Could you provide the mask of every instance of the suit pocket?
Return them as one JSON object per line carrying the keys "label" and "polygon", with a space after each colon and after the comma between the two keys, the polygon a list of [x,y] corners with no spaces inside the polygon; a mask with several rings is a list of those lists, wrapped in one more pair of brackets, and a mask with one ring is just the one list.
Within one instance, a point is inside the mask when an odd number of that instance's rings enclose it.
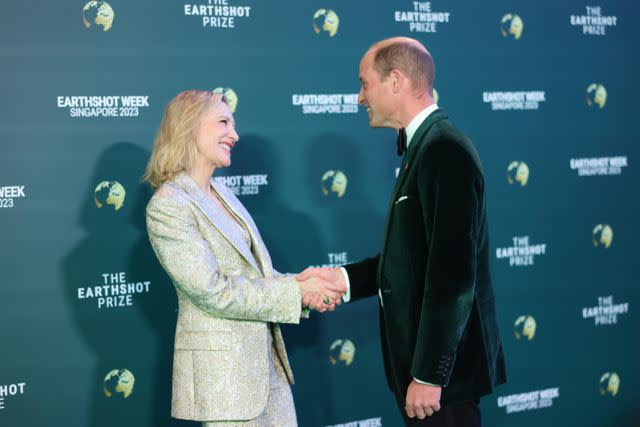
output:
{"label": "suit pocket", "polygon": [[410,199],[409,196],[403,195],[399,196],[398,199],[394,202],[394,206],[395,206],[401,203]]}
{"label": "suit pocket", "polygon": [[235,338],[233,332],[217,331],[209,331],[205,332],[177,332],[175,340],[175,350],[199,350],[220,351],[231,350],[233,347]]}

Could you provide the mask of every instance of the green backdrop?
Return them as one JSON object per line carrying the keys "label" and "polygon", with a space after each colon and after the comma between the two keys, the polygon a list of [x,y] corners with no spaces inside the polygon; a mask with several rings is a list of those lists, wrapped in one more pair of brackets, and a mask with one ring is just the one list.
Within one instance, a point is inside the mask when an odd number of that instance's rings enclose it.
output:
{"label": "green backdrop", "polygon": [[[480,403],[485,426],[639,426],[634,400],[638,386],[635,304],[640,296],[634,263],[639,240],[636,155],[640,154],[636,141],[640,66],[637,54],[640,7],[629,1],[584,2],[442,1],[295,1],[219,0],[22,2],[4,1],[0,13],[0,366],[0,426],[193,426],[170,418],[171,356],[176,310],[175,291],[150,250],[144,225],[144,209],[152,191],[140,182],[165,104],[182,89],[231,89],[237,98],[236,119],[240,136],[231,167],[216,174],[236,190],[258,225],[279,271],[297,272],[311,265],[339,265],[379,252],[386,206],[400,160],[395,154],[394,131],[369,129],[365,111],[356,104],[359,58],[374,41],[394,35],[414,36],[428,47],[436,60],[438,103],[474,142],[481,156],[487,180],[493,276],[510,381]],[[371,298],[284,329],[297,384],[293,388],[300,426],[398,426],[402,423],[384,379],[380,349],[376,299]]]}

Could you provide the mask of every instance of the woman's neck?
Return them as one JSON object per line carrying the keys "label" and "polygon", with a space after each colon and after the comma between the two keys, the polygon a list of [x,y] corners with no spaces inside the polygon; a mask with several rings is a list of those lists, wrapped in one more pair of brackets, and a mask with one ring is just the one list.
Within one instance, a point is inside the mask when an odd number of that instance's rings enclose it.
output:
{"label": "woman's neck", "polygon": [[202,165],[196,165],[187,172],[189,175],[204,192],[209,195],[212,194],[210,181],[214,171],[215,167],[208,166]]}

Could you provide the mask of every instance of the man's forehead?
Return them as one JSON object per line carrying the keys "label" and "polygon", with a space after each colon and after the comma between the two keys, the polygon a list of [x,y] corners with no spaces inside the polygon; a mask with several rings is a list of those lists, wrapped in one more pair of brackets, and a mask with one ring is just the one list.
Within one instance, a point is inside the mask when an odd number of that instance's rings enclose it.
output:
{"label": "man's forehead", "polygon": [[372,58],[371,51],[368,51],[363,57],[360,62],[360,69],[361,75],[365,69],[369,66],[372,60]]}

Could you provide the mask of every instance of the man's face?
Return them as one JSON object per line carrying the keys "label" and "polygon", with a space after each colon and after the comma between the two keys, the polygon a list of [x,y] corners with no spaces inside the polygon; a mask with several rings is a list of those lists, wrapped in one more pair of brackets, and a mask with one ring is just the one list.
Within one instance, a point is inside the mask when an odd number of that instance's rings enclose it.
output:
{"label": "man's face", "polygon": [[380,75],[373,66],[373,53],[370,51],[365,54],[360,63],[360,80],[361,86],[358,99],[358,103],[364,105],[368,114],[371,127],[394,127],[390,120],[390,115],[393,110],[392,105],[393,95],[391,87],[391,80],[389,77],[383,82]]}

